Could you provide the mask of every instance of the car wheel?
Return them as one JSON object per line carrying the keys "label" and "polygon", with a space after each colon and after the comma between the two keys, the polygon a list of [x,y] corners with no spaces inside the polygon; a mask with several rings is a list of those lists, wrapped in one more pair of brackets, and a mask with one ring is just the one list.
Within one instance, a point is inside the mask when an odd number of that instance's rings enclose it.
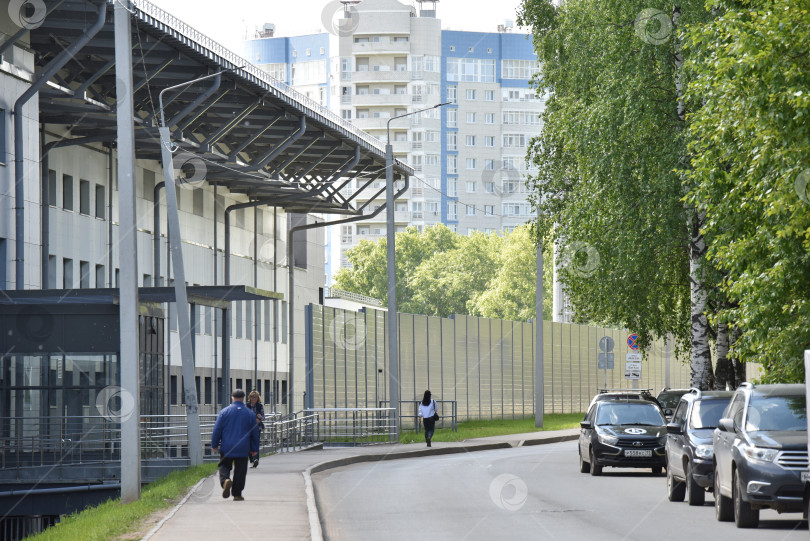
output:
{"label": "car wheel", "polygon": [[734,519],[735,523],[738,528],[756,528],[759,524],[759,510],[753,509],[749,502],[745,502],[742,497],[742,492],[744,488],[741,481],[735,472],[733,479],[733,503]]}
{"label": "car wheel", "polygon": [[676,480],[673,476],[671,468],[667,468],[667,482],[668,500],[674,502],[680,502],[684,500],[685,492],[685,484]]}
{"label": "car wheel", "polygon": [[722,495],[720,491],[717,467],[715,465],[714,476],[714,487],[713,489],[715,501],[715,508],[716,520],[726,522],[733,520],[733,511],[731,499]]}
{"label": "car wheel", "polygon": [[601,476],[602,472],[602,466],[598,464],[595,458],[592,447],[589,453],[590,463],[590,474],[593,476]]}
{"label": "car wheel", "polygon": [[578,452],[579,460],[579,469],[580,473],[589,473],[591,468],[590,463],[585,461],[584,460],[581,453],[581,448]]}
{"label": "car wheel", "polygon": [[702,506],[705,502],[705,491],[701,486],[696,483],[692,474],[692,468],[691,463],[687,463],[685,471],[685,475],[686,479],[685,484],[687,495],[687,501],[690,506]]}

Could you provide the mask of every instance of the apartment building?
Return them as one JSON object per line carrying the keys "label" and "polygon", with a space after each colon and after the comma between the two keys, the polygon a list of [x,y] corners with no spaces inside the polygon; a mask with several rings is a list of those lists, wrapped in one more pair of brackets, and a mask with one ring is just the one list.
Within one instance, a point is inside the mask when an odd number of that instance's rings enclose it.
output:
{"label": "apartment building", "polygon": [[[385,142],[389,126],[394,155],[415,168],[408,192],[397,201],[395,215],[396,231],[442,223],[460,233],[509,231],[533,218],[524,180],[531,171],[524,163],[529,140],[539,132],[543,101],[528,84],[539,67],[528,36],[511,32],[510,24],[493,25],[493,33],[442,30],[434,2],[421,2],[419,9],[391,0],[364,0],[355,4],[348,3],[328,32],[306,36],[277,37],[273,25],[266,25],[256,38],[245,43],[244,56],[262,69]],[[337,268],[347,265],[345,251],[364,239],[377,240],[386,234],[385,212],[370,220],[333,228],[328,237],[327,280]],[[384,187],[384,171],[367,171],[344,188],[347,194],[368,182],[381,191]],[[378,208],[385,198],[382,192],[368,204],[370,209]],[[427,108],[431,109],[401,119],[395,117]]]}

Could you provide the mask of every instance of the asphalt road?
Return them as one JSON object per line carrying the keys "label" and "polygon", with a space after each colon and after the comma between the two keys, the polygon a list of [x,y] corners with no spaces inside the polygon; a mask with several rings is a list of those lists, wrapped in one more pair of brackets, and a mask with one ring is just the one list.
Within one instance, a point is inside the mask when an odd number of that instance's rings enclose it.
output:
{"label": "asphalt road", "polygon": [[686,504],[667,501],[665,476],[653,477],[649,470],[605,468],[603,477],[595,477],[579,473],[575,441],[540,446],[359,464],[322,472],[313,476],[325,540],[401,540],[428,539],[457,540],[544,539],[555,540],[725,540],[804,540],[808,538],[807,524],[799,514],[780,515],[771,511],[761,511],[761,526],[756,530],[737,529],[733,523],[716,522],[711,494],[703,508],[690,507]]}

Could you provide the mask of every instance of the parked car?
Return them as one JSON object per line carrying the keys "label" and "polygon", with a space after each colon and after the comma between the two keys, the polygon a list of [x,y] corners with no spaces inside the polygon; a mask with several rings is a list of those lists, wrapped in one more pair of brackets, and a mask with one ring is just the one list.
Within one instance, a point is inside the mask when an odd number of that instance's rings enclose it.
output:
{"label": "parked car", "polygon": [[668,421],[671,420],[674,411],[678,404],[681,397],[691,391],[688,389],[675,389],[665,388],[657,395],[656,399],[663,411]]}
{"label": "parked car", "polygon": [[606,466],[628,468],[651,468],[654,475],[660,475],[666,463],[665,446],[667,436],[665,422],[662,412],[656,404],[646,400],[617,398],[596,401],[591,406],[581,424],[581,430],[578,447],[580,472],[598,476]]}
{"label": "parked car", "polygon": [[599,389],[597,393],[592,399],[589,408],[594,404],[599,401],[615,399],[630,400],[646,400],[654,403],[660,406],[655,396],[651,393],[651,389]]}
{"label": "parked car", "polygon": [[703,505],[705,500],[705,492],[713,488],[713,441],[714,431],[730,400],[734,391],[701,391],[697,389],[692,389],[680,398],[671,420],[667,426],[668,437],[666,445],[667,463],[667,493],[670,501],[682,501],[686,498],[690,506]]}
{"label": "parked car", "polygon": [[769,508],[781,512],[803,512],[804,485],[800,474],[808,469],[807,432],[805,386],[801,384],[754,385],[746,382],[736,390],[719,423],[714,435],[714,487],[716,518],[721,521],[734,520],[739,528],[758,527],[760,510]]}

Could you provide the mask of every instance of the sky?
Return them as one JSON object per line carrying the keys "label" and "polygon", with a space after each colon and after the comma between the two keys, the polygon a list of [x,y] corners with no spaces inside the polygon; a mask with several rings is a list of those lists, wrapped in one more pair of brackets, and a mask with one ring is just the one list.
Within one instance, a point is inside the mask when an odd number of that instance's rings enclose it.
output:
{"label": "sky", "polygon": [[[321,21],[324,10],[331,2],[327,0],[228,0],[224,2],[215,2],[211,0],[149,0],[154,4],[183,20],[198,30],[237,53],[241,53],[241,44],[246,35],[253,37],[254,28],[268,22],[276,24],[276,36],[291,36],[325,31]],[[516,12],[521,0],[441,0],[436,3],[437,15],[442,22],[442,29],[494,32],[502,20],[510,20],[516,24]],[[416,5],[415,0],[399,0],[408,5]]]}

